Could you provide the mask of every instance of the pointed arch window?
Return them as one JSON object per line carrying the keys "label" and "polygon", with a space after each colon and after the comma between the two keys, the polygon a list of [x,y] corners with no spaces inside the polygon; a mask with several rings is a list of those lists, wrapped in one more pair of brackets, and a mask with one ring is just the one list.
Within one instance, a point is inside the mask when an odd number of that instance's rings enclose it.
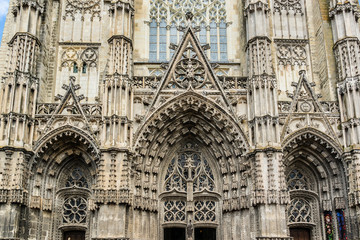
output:
{"label": "pointed arch window", "polygon": [[76,187],[87,188],[89,187],[88,182],[84,175],[82,170],[79,168],[74,168],[72,172],[70,174],[66,182],[65,186],[68,187]]}
{"label": "pointed arch window", "polygon": [[188,188],[187,184],[190,180],[192,183],[192,191],[197,192],[204,190],[213,191],[215,190],[214,176],[210,167],[206,159],[202,159],[201,154],[197,152],[187,151],[179,154],[178,158],[173,158],[167,170],[165,178],[165,191],[170,191],[174,189],[181,192],[187,192]]}
{"label": "pointed arch window", "polygon": [[61,216],[61,228],[65,227],[81,226],[85,227],[88,223],[89,205],[90,191],[91,185],[90,179],[90,175],[85,166],[81,164],[73,164],[63,169],[60,175],[59,184],[60,188],[58,192],[58,199],[57,201],[58,205],[59,217]]}
{"label": "pointed arch window", "polygon": [[191,142],[187,142],[183,147],[176,155],[167,166],[164,179],[163,191],[163,211],[164,215],[163,219],[164,223],[173,222],[181,223],[185,224],[187,212],[186,211],[188,205],[192,205],[191,209],[194,209],[194,223],[208,222],[213,223],[217,220],[216,214],[218,202],[214,175],[213,170],[204,155],[199,151],[199,147],[195,144]]}
{"label": "pointed arch window", "polygon": [[289,192],[291,190],[310,190],[310,183],[307,177],[303,174],[301,170],[297,169],[293,169],[288,175],[287,178],[288,188]]}
{"label": "pointed arch window", "polygon": [[192,12],[194,16],[192,26],[200,28],[200,30],[197,35],[202,45],[208,43],[212,46],[208,56],[211,61],[227,61],[227,28],[226,17],[225,0],[151,0],[150,5],[150,21],[149,25],[150,29],[149,56],[149,61],[158,62],[169,61],[174,51],[169,49],[170,43],[174,44],[178,44],[183,34],[183,33],[177,30],[178,27],[184,27],[187,25],[186,14],[188,12]]}

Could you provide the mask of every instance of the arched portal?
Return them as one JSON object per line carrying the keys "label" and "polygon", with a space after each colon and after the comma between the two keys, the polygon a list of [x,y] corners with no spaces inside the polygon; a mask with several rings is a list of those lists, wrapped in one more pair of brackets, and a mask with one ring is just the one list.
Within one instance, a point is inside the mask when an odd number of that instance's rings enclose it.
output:
{"label": "arched portal", "polygon": [[160,184],[161,192],[159,201],[160,213],[160,217],[163,233],[164,240],[169,240],[173,238],[172,232],[178,233],[182,232],[186,233],[186,236],[191,237],[196,240],[216,239],[216,230],[221,223],[220,219],[221,211],[221,201],[220,188],[217,177],[219,175],[210,156],[206,153],[206,149],[202,148],[197,142],[190,138],[182,143],[177,151],[173,153],[169,160],[165,160],[164,170],[161,174],[162,180]]}
{"label": "arched portal", "polygon": [[34,239],[42,239],[43,229],[50,229],[47,234],[48,237],[55,240],[71,239],[80,240],[89,238],[91,226],[91,200],[93,196],[93,188],[95,184],[95,177],[97,166],[98,149],[92,138],[82,131],[68,126],[53,130],[37,142],[36,149],[37,154],[32,160],[30,164],[32,174],[29,180],[30,186],[30,201],[32,205],[35,199],[41,199],[41,204],[35,205],[30,209],[30,221],[36,222],[38,231],[34,233]]}
{"label": "arched portal", "polygon": [[[144,123],[135,134],[135,150],[138,154],[133,159],[135,172],[134,177],[134,204],[136,209],[134,217],[137,222],[145,221],[146,216],[143,212],[148,210],[150,217],[158,220],[155,224],[158,230],[155,237],[162,240],[190,233],[193,239],[211,238],[220,239],[223,230],[231,233],[232,226],[222,225],[222,214],[226,211],[237,211],[249,206],[246,194],[249,178],[250,167],[245,160],[245,154],[248,149],[248,141],[240,126],[232,116],[214,102],[194,92],[187,92],[169,101],[146,119]],[[151,232],[139,227],[135,232],[142,232],[134,237],[148,236]],[[196,176],[191,173],[199,171]]]}
{"label": "arched portal", "polygon": [[[345,196],[347,195],[346,184],[345,167],[340,158],[341,153],[338,146],[335,142],[329,141],[327,136],[314,129],[309,129],[294,133],[284,141],[284,155],[285,173],[288,190],[290,194],[290,202],[287,210],[290,235],[296,240],[309,239],[343,239],[339,236],[347,235],[344,231],[347,227],[351,226],[351,220],[347,217],[345,222],[340,220],[349,214],[349,207]],[[340,217],[338,221],[338,214]]]}

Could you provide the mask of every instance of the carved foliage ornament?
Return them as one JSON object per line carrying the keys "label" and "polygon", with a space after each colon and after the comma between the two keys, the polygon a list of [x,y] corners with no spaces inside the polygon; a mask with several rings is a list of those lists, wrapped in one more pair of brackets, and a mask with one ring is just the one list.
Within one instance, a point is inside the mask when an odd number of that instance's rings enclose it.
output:
{"label": "carved foliage ornament", "polygon": [[[186,13],[191,11],[194,15],[193,20],[198,27],[202,23],[207,23],[213,20],[219,22],[226,19],[225,0],[164,0],[152,0],[151,3],[150,18],[155,20],[159,23],[162,19],[167,20],[171,20],[169,24],[173,23],[177,26],[181,26],[186,25]],[[168,17],[169,13],[171,15]]]}
{"label": "carved foliage ornament", "polygon": [[68,0],[69,3],[75,7],[81,9],[91,8],[92,7],[100,2],[100,0]]}
{"label": "carved foliage ornament", "polygon": [[284,65],[284,66],[288,65],[295,66],[293,65],[303,66],[307,64],[307,60],[306,43],[299,43],[283,42],[277,41],[277,56],[279,65]]}
{"label": "carved foliage ornament", "polygon": [[287,11],[285,12],[293,11],[294,13],[298,13],[302,14],[303,12],[301,2],[301,0],[275,0],[274,3],[274,11],[276,12]]}

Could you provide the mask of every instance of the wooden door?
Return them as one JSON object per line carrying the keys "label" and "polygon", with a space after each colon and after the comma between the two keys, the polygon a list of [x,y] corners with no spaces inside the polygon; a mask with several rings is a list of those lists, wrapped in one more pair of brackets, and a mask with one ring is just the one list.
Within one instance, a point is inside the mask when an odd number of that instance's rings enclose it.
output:
{"label": "wooden door", "polygon": [[311,240],[310,233],[310,229],[302,228],[291,228],[290,231],[290,236],[294,238],[294,240]]}
{"label": "wooden door", "polygon": [[85,240],[85,232],[83,231],[68,231],[64,233],[64,240]]}

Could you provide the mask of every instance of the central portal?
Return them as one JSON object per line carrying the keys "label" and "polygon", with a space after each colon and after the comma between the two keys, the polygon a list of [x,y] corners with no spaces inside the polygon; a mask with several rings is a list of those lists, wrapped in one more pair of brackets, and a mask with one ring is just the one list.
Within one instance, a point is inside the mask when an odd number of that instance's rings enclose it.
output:
{"label": "central portal", "polygon": [[164,168],[161,198],[162,214],[161,218],[164,229],[164,240],[216,240],[216,229],[219,225],[219,206],[219,196],[216,185],[215,176],[213,169],[211,158],[206,154],[206,150],[193,142],[187,141],[172,157],[166,168]]}

